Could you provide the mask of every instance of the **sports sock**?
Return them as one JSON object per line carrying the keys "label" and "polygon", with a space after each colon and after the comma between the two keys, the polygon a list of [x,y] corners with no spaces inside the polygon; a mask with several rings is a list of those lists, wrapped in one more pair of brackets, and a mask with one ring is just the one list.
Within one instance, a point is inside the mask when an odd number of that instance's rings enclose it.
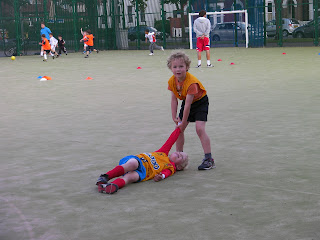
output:
{"label": "sports sock", "polygon": [[206,153],[205,155],[205,159],[212,159],[212,157],[211,153]]}
{"label": "sports sock", "polygon": [[125,185],[125,181],[121,178],[119,178],[115,180],[111,183],[117,184],[115,185],[118,185],[119,189],[123,188]]}
{"label": "sports sock", "polygon": [[124,168],[120,165],[117,166],[113,169],[107,172],[106,174],[108,175],[109,179],[110,179],[124,175],[125,171],[124,173]]}
{"label": "sports sock", "polygon": [[44,54],[44,59],[47,60],[47,54]]}
{"label": "sports sock", "polygon": [[42,52],[41,51],[40,56],[43,56],[44,53]]}
{"label": "sports sock", "polygon": [[201,65],[201,60],[198,60],[198,65]]}
{"label": "sports sock", "polygon": [[210,60],[207,60],[207,65],[210,65],[211,64]]}

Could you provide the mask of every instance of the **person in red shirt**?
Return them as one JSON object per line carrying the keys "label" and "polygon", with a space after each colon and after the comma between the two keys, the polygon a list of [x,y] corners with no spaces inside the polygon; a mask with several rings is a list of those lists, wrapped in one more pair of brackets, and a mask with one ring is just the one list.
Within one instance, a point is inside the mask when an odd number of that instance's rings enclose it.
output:
{"label": "person in red shirt", "polygon": [[51,51],[51,46],[49,41],[45,36],[45,34],[42,34],[41,39],[42,37],[42,41],[38,44],[41,45],[44,53],[43,55],[44,57],[43,61],[47,61],[47,53],[48,55]]}
{"label": "person in red shirt", "polygon": [[[162,180],[172,175],[177,171],[183,170],[188,164],[188,155],[183,152],[175,152],[169,155],[169,152],[181,133],[181,130],[178,126],[171,134],[170,136],[163,146],[158,150],[154,152],[143,153],[136,155],[130,155],[121,159],[118,166],[104,174],[101,174],[96,184],[100,193],[113,194],[126,185],[131,183],[145,181],[152,179],[157,182]],[[107,182],[115,177],[120,177],[110,183]]]}
{"label": "person in red shirt", "polygon": [[99,52],[99,50],[95,49],[94,46],[94,39],[95,39],[93,35],[92,35],[90,30],[87,30],[83,32],[83,38],[79,41],[82,42],[82,41],[87,45],[86,48],[86,54],[85,58],[88,58],[90,53],[93,51],[97,52],[98,54]]}
{"label": "person in red shirt", "polygon": [[[215,162],[211,155],[211,148],[210,139],[205,129],[209,107],[209,101],[206,90],[200,81],[194,76],[188,72],[191,62],[188,56],[184,53],[180,51],[175,51],[168,59],[167,64],[168,68],[172,71],[173,75],[168,82],[168,88],[171,92],[171,105],[172,119],[176,125],[180,124],[181,129],[183,132],[190,122],[195,122],[196,131],[202,145],[204,152],[204,158],[201,165],[198,168],[198,170],[209,170],[215,167]],[[184,141],[184,134],[182,133],[177,140],[176,149],[178,151],[183,151]],[[182,101],[180,112],[177,118],[177,115],[178,99]]]}

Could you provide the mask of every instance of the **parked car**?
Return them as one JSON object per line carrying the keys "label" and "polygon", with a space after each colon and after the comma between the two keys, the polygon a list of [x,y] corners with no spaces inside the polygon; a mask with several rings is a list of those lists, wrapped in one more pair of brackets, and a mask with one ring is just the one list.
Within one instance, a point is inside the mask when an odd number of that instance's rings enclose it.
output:
{"label": "parked car", "polygon": [[[215,25],[212,29],[212,34],[211,39],[214,41],[220,41],[229,40],[233,40],[235,36],[235,23],[233,22],[226,22],[224,23],[219,23]],[[244,22],[237,22],[237,29],[238,39],[245,40],[246,36],[245,33],[246,35],[245,27],[246,27]]]}
{"label": "parked car", "polygon": [[[163,39],[163,33],[159,31],[155,28],[154,27],[146,26],[142,25],[144,26],[139,26],[140,34],[139,33],[140,39],[140,40],[144,41],[145,39],[145,30],[147,29],[151,32],[155,32],[156,38],[159,39]],[[128,30],[128,39],[132,41],[136,40],[137,38],[137,27],[130,27]],[[168,35],[170,34],[166,34],[166,37],[170,36]]]}
{"label": "parked car", "polygon": [[[295,19],[282,18],[282,31],[283,37],[287,37],[290,33],[291,35],[293,31],[300,26],[300,23]],[[271,37],[276,35],[276,20],[273,20],[266,23],[266,28],[267,36]]]}
{"label": "parked car", "polygon": [[[307,23],[307,24],[300,27],[296,28],[292,34],[294,38],[313,38],[314,36],[315,28],[314,24],[314,20],[311,21]],[[319,24],[320,20],[320,16],[318,19],[318,30],[320,33],[320,26]]]}

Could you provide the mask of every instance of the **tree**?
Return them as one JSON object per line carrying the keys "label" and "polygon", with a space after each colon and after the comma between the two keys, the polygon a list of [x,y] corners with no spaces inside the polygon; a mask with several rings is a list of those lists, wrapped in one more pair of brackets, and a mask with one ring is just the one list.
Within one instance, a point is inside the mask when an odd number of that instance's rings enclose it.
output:
{"label": "tree", "polygon": [[[185,20],[184,7],[188,4],[188,0],[163,0],[164,2],[164,4],[174,4],[176,6],[177,12],[181,14],[181,20],[182,34],[182,38],[185,39],[186,37],[185,27],[184,18]],[[161,0],[160,1],[161,3]]]}
{"label": "tree", "polygon": [[138,9],[139,11],[143,11],[145,10],[147,6],[147,1],[149,0],[130,0],[130,3],[134,6],[138,5]]}

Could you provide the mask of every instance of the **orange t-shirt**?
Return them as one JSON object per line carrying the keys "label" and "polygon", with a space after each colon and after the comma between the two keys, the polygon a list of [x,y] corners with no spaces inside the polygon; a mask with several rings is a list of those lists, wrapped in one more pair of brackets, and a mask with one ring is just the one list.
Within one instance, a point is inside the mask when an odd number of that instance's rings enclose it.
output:
{"label": "orange t-shirt", "polygon": [[44,38],[42,41],[42,45],[44,50],[51,50],[51,46],[49,41],[47,40],[49,39]]}
{"label": "orange t-shirt", "polygon": [[83,38],[85,39],[84,42],[89,46],[93,46],[94,45],[93,38],[94,40],[94,36],[91,34],[89,35],[87,35]]}
{"label": "orange t-shirt", "polygon": [[[190,85],[187,91],[187,94],[192,95],[194,95],[194,100],[192,101],[196,101],[203,97],[203,93],[204,91],[201,89],[197,83],[194,83]],[[180,82],[179,83],[177,79],[175,79],[175,82],[177,87],[177,91],[181,94],[183,83],[184,85],[184,81]],[[172,91],[170,87],[171,86],[168,86],[168,90]]]}

